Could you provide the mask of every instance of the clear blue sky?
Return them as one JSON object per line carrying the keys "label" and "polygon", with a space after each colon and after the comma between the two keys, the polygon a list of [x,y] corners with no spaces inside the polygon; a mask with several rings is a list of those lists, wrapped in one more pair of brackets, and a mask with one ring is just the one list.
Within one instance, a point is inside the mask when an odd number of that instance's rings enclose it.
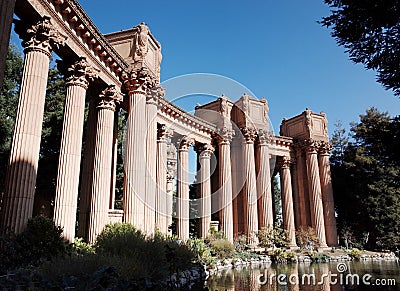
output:
{"label": "clear blue sky", "polygon": [[[374,73],[352,63],[343,49],[337,46],[328,29],[320,26],[317,21],[329,14],[329,9],[322,0],[242,1],[130,1],[80,0],[79,2],[102,33],[107,33],[130,28],[143,21],[147,23],[152,32],[162,45],[163,60],[161,66],[161,81],[177,76],[190,73],[210,73],[219,74],[236,80],[251,90],[259,98],[264,96],[268,100],[270,109],[270,117],[276,132],[283,117],[290,117],[300,113],[307,107],[317,112],[324,111],[328,117],[330,134],[336,120],[342,120],[346,128],[349,122],[358,120],[358,115],[372,105],[393,115],[400,115],[400,99],[384,89],[376,82]],[[227,96],[235,100],[241,96]]]}

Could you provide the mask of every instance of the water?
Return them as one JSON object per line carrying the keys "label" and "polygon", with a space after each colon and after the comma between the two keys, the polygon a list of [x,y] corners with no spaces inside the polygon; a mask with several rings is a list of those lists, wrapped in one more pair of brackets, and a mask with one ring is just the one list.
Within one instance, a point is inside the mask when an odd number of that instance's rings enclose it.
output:
{"label": "water", "polygon": [[399,262],[393,261],[379,261],[371,262],[342,262],[310,264],[304,263],[282,265],[284,264],[266,264],[255,267],[248,266],[231,270],[224,270],[212,276],[207,280],[206,285],[210,290],[233,290],[237,291],[280,290],[302,290],[306,291],[323,290],[400,290],[400,266]]}

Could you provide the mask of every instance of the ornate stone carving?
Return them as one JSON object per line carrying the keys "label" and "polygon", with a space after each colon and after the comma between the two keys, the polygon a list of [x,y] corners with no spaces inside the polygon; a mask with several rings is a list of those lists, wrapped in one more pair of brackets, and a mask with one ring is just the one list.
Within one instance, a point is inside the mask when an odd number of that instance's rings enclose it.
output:
{"label": "ornate stone carving", "polygon": [[231,142],[234,135],[234,130],[231,129],[225,126],[217,130],[216,134],[215,132],[215,137],[220,144],[228,144]]}
{"label": "ornate stone carving", "polygon": [[165,89],[159,83],[157,79],[155,82],[155,85],[147,90],[147,95],[146,102],[149,104],[153,104],[157,105],[158,103],[159,98],[161,98],[163,97],[165,93]]}
{"label": "ornate stone carving", "polygon": [[195,145],[195,150],[198,154],[200,158],[210,158],[212,154],[215,150],[214,146],[213,146],[210,144],[205,144],[199,143]]}
{"label": "ornate stone carving", "polygon": [[244,139],[246,143],[254,143],[255,140],[257,136],[256,134],[256,130],[254,128],[248,127],[244,127],[240,129],[243,135]]}
{"label": "ornate stone carving", "polygon": [[195,143],[194,139],[187,136],[180,137],[182,138],[177,139],[176,143],[178,147],[179,151],[188,151],[190,147],[191,146]]}
{"label": "ornate stone carving", "polygon": [[291,162],[292,162],[290,158],[291,157],[284,156],[279,160],[279,164],[278,165],[280,169],[289,169],[290,167]]}
{"label": "ornate stone carving", "polygon": [[97,69],[90,66],[85,57],[81,57],[80,59],[68,68],[66,82],[67,80],[67,85],[73,85],[80,86],[86,89],[87,89],[88,85],[89,85],[89,81],[93,81],[96,78],[98,78],[98,73],[101,71]]}
{"label": "ornate stone carving", "polygon": [[167,142],[169,137],[171,137],[173,133],[173,130],[169,129],[165,124],[160,124],[158,125],[157,134],[157,140],[160,142]]}
{"label": "ornate stone carving", "polygon": [[228,117],[229,114],[228,101],[227,97],[226,97],[223,93],[221,97],[220,108],[220,112],[222,116],[227,117]]}
{"label": "ornate stone carving", "polygon": [[312,139],[307,139],[300,142],[300,146],[304,148],[306,152],[311,153],[317,153],[317,152],[319,148],[319,141]]}
{"label": "ornate stone carving", "polygon": [[157,82],[146,67],[142,67],[138,69],[133,69],[128,73],[123,73],[121,77],[122,77],[125,86],[128,91],[143,90],[141,91],[147,92],[147,90],[156,86]]}
{"label": "ornate stone carving", "polygon": [[274,135],[272,131],[267,130],[263,129],[259,129],[258,133],[259,143],[262,145],[268,144],[274,141]]}
{"label": "ornate stone carving", "polygon": [[25,31],[23,46],[25,47],[25,51],[34,50],[40,50],[47,54],[50,57],[53,48],[58,48],[64,45],[67,37],[63,35],[57,30],[56,30],[52,24],[49,16],[43,16],[37,23],[30,28]]}
{"label": "ornate stone carving", "polygon": [[177,166],[177,154],[175,146],[171,143],[168,143],[167,146],[167,180],[173,180],[176,175]]}
{"label": "ornate stone carving", "polygon": [[319,113],[324,117],[323,122],[323,131],[325,136],[327,137],[329,136],[328,133],[328,122],[326,116],[327,115],[323,112]]}
{"label": "ornate stone carving", "polygon": [[99,96],[99,102],[97,106],[98,109],[103,109],[115,111],[117,104],[121,102],[123,98],[123,95],[116,89],[115,85],[110,85],[104,90],[103,90]]}
{"label": "ornate stone carving", "polygon": [[307,108],[306,107],[305,114],[305,125],[310,136],[311,136],[313,132],[313,128],[312,115],[311,116],[312,111]]}
{"label": "ornate stone carving", "polygon": [[332,148],[332,144],[330,142],[320,141],[319,144],[319,153],[322,155],[329,155]]}
{"label": "ornate stone carving", "polygon": [[249,115],[249,98],[250,96],[248,94],[244,93],[243,98],[243,112],[247,115]]}
{"label": "ornate stone carving", "polygon": [[138,33],[136,39],[136,47],[134,55],[134,60],[136,61],[143,60],[146,56],[148,52],[148,43],[149,29],[145,23],[141,22],[137,27],[138,29]]}

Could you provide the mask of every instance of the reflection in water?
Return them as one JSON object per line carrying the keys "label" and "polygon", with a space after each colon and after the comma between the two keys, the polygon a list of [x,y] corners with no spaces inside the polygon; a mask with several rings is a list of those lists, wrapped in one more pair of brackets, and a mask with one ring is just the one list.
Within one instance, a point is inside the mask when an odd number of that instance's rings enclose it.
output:
{"label": "reflection in water", "polygon": [[333,290],[331,291],[348,290],[400,290],[400,267],[399,262],[383,261],[377,261],[375,262],[353,262],[309,264],[304,263],[283,265],[279,264],[266,264],[259,266],[246,266],[231,270],[225,270],[216,275],[210,277],[205,285],[211,290],[271,291],[285,290],[296,291]]}

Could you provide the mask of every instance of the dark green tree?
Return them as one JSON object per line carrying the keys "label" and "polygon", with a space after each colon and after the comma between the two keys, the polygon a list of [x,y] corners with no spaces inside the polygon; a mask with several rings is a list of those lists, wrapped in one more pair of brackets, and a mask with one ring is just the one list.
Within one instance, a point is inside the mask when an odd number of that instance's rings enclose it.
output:
{"label": "dark green tree", "polygon": [[333,152],[332,174],[339,228],[351,232],[359,243],[371,248],[388,248],[393,249],[400,246],[400,161],[399,157],[400,127],[399,117],[392,118],[386,113],[379,112],[376,108],[369,108],[365,114],[360,115],[360,121],[351,125],[351,140],[346,147],[342,156],[337,153]]}
{"label": "dark green tree", "polygon": [[332,29],[332,35],[336,40],[339,45],[344,47],[350,58],[353,62],[363,64],[365,68],[377,71],[377,81],[381,83],[387,89],[392,89],[395,95],[400,96],[400,68],[398,64],[400,63],[400,42],[399,38],[400,24],[400,0],[325,0],[324,2],[330,6],[332,15],[322,18],[321,24]]}
{"label": "dark green tree", "polygon": [[22,55],[15,45],[11,44],[8,49],[4,81],[0,93],[0,189],[4,189],[4,180],[7,166],[10,147],[18,100],[18,94],[22,76],[23,60]]}

